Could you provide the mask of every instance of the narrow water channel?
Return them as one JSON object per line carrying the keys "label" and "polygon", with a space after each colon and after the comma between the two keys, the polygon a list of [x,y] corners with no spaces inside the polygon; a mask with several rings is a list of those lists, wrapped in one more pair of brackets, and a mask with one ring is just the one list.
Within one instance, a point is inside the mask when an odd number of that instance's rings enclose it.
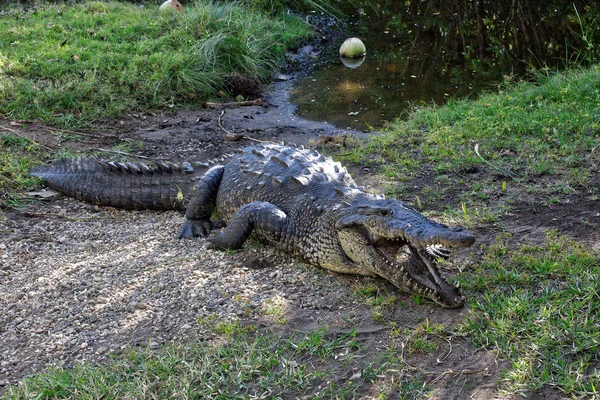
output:
{"label": "narrow water channel", "polygon": [[[435,0],[423,2],[377,2],[373,1],[349,2],[344,10],[348,18],[344,22],[344,30],[339,32],[315,59],[313,71],[294,85],[291,100],[297,107],[297,115],[312,120],[331,123],[341,128],[364,130],[383,127],[386,122],[406,114],[408,110],[423,104],[442,104],[452,98],[476,97],[482,90],[492,89],[508,77],[523,77],[531,67],[561,68],[582,60],[582,53],[591,34],[600,39],[597,16],[600,11],[600,2],[594,1],[512,1],[490,2],[483,1],[463,2],[447,0]],[[338,54],[339,47],[346,37],[359,37],[366,44],[367,54],[358,67],[350,68],[344,65]]]}

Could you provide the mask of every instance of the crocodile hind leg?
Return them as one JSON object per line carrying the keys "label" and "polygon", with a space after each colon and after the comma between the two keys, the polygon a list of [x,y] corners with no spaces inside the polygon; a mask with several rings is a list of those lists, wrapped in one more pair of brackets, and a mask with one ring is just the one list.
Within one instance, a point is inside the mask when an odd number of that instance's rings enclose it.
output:
{"label": "crocodile hind leg", "polygon": [[215,166],[207,171],[198,182],[194,189],[195,193],[188,204],[186,210],[186,220],[182,226],[179,233],[178,238],[189,238],[199,236],[206,236],[210,233],[211,227],[211,223],[210,218],[215,207],[218,190],[224,171],[224,166]]}
{"label": "crocodile hind leg", "polygon": [[218,235],[208,239],[210,243],[208,247],[214,249],[240,249],[253,231],[259,238],[274,242],[280,242],[287,225],[288,218],[284,212],[276,206],[267,202],[256,201],[245,205],[236,212],[227,223],[227,227]]}

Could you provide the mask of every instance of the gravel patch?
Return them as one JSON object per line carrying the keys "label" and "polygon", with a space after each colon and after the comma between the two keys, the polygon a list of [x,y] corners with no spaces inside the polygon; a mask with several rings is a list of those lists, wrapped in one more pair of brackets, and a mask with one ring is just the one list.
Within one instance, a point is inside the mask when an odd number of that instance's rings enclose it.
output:
{"label": "gravel patch", "polygon": [[347,282],[328,279],[328,272],[294,262],[290,257],[272,248],[250,244],[243,252],[233,253],[206,250],[204,239],[180,240],[174,239],[185,217],[177,212],[134,212],[95,207],[66,197],[51,203],[35,205],[21,212],[9,211],[0,215],[0,278],[0,380],[2,386],[16,383],[25,376],[56,364],[68,366],[88,360],[98,361],[133,346],[149,346],[154,349],[174,340],[211,336],[204,322],[207,318],[228,321],[241,319],[258,324],[269,319],[269,307],[331,310],[334,303],[327,296],[332,293],[348,293]]}

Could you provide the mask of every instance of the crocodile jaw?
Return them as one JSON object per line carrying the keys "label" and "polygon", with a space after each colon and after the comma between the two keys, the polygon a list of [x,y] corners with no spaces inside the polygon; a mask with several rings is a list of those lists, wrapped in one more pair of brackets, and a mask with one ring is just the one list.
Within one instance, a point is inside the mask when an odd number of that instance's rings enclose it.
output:
{"label": "crocodile jaw", "polygon": [[401,238],[374,238],[370,235],[358,230],[347,229],[338,233],[342,248],[346,256],[359,268],[368,270],[373,274],[378,275],[386,279],[403,291],[420,295],[426,297],[447,308],[458,308],[464,304],[464,299],[457,287],[452,286],[441,277],[434,258],[426,248],[418,248]]}
{"label": "crocodile jaw", "polygon": [[[456,308],[461,307],[464,303],[464,298],[461,294],[457,286],[450,285],[441,275],[438,267],[436,263],[436,258],[427,248],[417,248],[409,243],[399,241],[401,244],[395,253],[386,253],[382,250],[382,246],[381,242],[374,247],[383,257],[386,261],[391,260],[392,265],[400,271],[399,277],[402,282],[406,281],[408,276],[408,282],[409,290],[431,299],[444,307],[451,308]],[[449,253],[446,253],[446,259]]]}

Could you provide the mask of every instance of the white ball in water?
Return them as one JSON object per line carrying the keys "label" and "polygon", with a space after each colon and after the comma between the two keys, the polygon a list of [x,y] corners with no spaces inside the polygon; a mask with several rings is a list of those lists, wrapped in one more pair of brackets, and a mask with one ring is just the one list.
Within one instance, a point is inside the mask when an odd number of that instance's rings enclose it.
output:
{"label": "white ball in water", "polygon": [[340,56],[345,57],[351,58],[360,57],[366,54],[366,48],[363,42],[359,38],[353,37],[354,38],[349,38],[344,41],[340,47],[339,52]]}
{"label": "white ball in water", "polygon": [[351,69],[355,69],[361,66],[365,60],[366,56],[362,56],[353,58],[351,58],[340,56],[340,59],[343,65]]}

